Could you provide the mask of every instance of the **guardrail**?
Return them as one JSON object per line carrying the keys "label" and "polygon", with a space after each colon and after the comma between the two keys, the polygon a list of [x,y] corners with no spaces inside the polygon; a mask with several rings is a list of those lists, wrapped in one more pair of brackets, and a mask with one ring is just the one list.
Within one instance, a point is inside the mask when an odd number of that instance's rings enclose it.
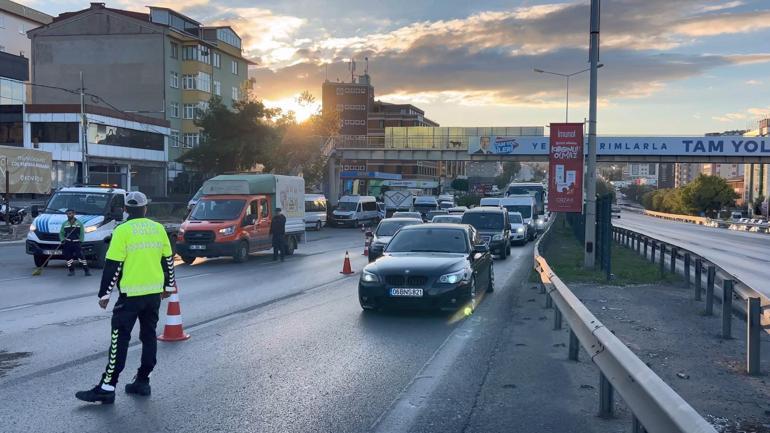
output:
{"label": "guardrail", "polygon": [[596,318],[553,271],[539,252],[540,244],[539,239],[534,248],[535,268],[540,276],[543,290],[546,294],[546,307],[554,307],[554,329],[561,329],[563,317],[570,328],[568,356],[570,360],[577,360],[580,346],[587,352],[600,371],[600,404],[599,417],[611,417],[613,413],[613,394],[616,389],[633,414],[633,432],[638,433],[644,432],[659,433],[716,433],[715,429]]}
{"label": "guardrail", "polygon": [[[659,263],[660,274],[667,272],[680,273],[685,277],[687,286],[694,289],[694,300],[701,301],[705,292],[705,315],[713,315],[715,301],[720,301],[722,305],[722,338],[732,338],[732,316],[736,311],[746,318],[747,331],[746,342],[746,372],[751,375],[760,375],[760,337],[762,329],[770,334],[770,299],[738,279],[715,263],[677,244],[642,233],[619,227],[613,227],[613,237],[616,242],[635,251],[650,261]],[[736,298],[744,303],[732,303]],[[706,280],[704,285],[704,270]]]}
{"label": "guardrail", "polygon": [[770,233],[770,224],[766,223],[756,223],[733,221],[677,214],[673,214],[646,210],[642,210],[642,213],[646,215],[669,220],[692,223],[711,227],[724,228],[732,230],[765,233]]}
{"label": "guardrail", "polygon": [[644,210],[644,215],[652,216],[664,219],[685,222],[693,223],[701,225],[706,225],[710,220],[709,218],[693,216],[676,214],[672,214],[654,211]]}

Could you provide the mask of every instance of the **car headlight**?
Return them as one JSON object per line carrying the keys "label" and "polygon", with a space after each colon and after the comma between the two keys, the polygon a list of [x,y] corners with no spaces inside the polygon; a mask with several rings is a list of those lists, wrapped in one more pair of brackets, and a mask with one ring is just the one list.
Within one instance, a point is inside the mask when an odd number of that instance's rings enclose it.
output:
{"label": "car headlight", "polygon": [[516,229],[517,233],[524,233],[525,230],[524,227],[520,227]]}
{"label": "car headlight", "polygon": [[537,225],[541,226],[544,225],[544,221],[542,220],[537,220]]}
{"label": "car headlight", "polygon": [[497,234],[492,237],[492,240],[499,241],[497,240],[502,240],[502,236],[503,237],[501,234]]}
{"label": "car headlight", "polygon": [[233,234],[235,230],[235,226],[228,226],[230,227],[223,228],[218,230],[219,233],[226,236],[228,235],[232,235]]}
{"label": "car headlight", "polygon": [[467,281],[470,274],[467,270],[462,270],[452,273],[443,275],[438,279],[442,283],[455,284],[462,281]]}
{"label": "car headlight", "polygon": [[33,223],[32,223],[29,228],[30,233],[31,232],[35,232],[36,230],[36,225]]}
{"label": "car headlight", "polygon": [[370,283],[373,282],[377,282],[379,281],[379,277],[375,274],[364,270],[362,273],[361,277],[361,281]]}
{"label": "car headlight", "polygon": [[91,233],[97,231],[98,227],[96,225],[92,225],[92,226],[85,227],[84,232],[87,233]]}

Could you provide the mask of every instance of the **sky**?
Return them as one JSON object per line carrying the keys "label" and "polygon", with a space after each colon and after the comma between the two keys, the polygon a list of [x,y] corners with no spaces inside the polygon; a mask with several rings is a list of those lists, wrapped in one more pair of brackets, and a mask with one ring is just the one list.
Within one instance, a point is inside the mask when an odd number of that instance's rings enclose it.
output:
{"label": "sky", "polygon": [[[308,112],[296,105],[296,95],[307,89],[320,100],[323,79],[350,81],[349,61],[354,58],[360,75],[367,57],[376,98],[390,102],[411,103],[425,110],[427,116],[443,126],[541,126],[565,120],[565,78],[534,72],[535,68],[562,73],[576,72],[588,67],[589,1],[417,0],[191,0],[183,2],[123,0],[107,1],[108,7],[145,11],[148,4],[170,7],[205,24],[230,25],[243,37],[245,56],[258,63],[248,71],[255,80],[255,96],[271,105]],[[768,0],[603,0],[601,4],[601,54],[598,87],[598,134],[677,135],[755,128],[757,120],[770,115],[770,4]],[[570,78],[569,120],[580,121],[588,117],[588,73]],[[22,3],[53,15],[89,7],[81,0],[27,0]]]}

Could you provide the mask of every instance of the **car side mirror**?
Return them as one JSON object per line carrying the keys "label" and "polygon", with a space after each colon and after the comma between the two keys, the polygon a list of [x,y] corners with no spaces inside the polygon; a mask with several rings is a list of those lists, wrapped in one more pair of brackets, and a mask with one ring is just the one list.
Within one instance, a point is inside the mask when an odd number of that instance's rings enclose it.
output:
{"label": "car side mirror", "polygon": [[112,219],[118,222],[119,222],[123,221],[123,217],[124,217],[123,213],[123,209],[117,207],[112,209],[110,215]]}
{"label": "car side mirror", "polygon": [[37,205],[32,205],[34,206],[31,206],[31,214],[33,218],[35,218],[40,215],[39,208]]}

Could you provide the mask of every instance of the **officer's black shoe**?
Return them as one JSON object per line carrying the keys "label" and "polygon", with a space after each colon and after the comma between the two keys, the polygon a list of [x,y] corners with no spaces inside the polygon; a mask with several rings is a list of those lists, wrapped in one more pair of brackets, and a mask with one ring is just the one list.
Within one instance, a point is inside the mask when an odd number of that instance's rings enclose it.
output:
{"label": "officer's black shoe", "polygon": [[107,391],[102,389],[100,384],[89,390],[76,392],[75,397],[80,400],[93,403],[97,402],[101,402],[103,404],[113,404],[115,400],[115,391]]}
{"label": "officer's black shoe", "polygon": [[140,378],[135,378],[133,383],[126,384],[125,389],[126,394],[136,394],[142,396],[151,396],[151,387],[148,379],[144,380],[138,379]]}
{"label": "officer's black shoe", "polygon": [[85,269],[85,276],[90,276],[92,275],[89,269]]}
{"label": "officer's black shoe", "polygon": [[75,274],[75,273],[74,269],[69,269],[68,276],[74,276]]}

